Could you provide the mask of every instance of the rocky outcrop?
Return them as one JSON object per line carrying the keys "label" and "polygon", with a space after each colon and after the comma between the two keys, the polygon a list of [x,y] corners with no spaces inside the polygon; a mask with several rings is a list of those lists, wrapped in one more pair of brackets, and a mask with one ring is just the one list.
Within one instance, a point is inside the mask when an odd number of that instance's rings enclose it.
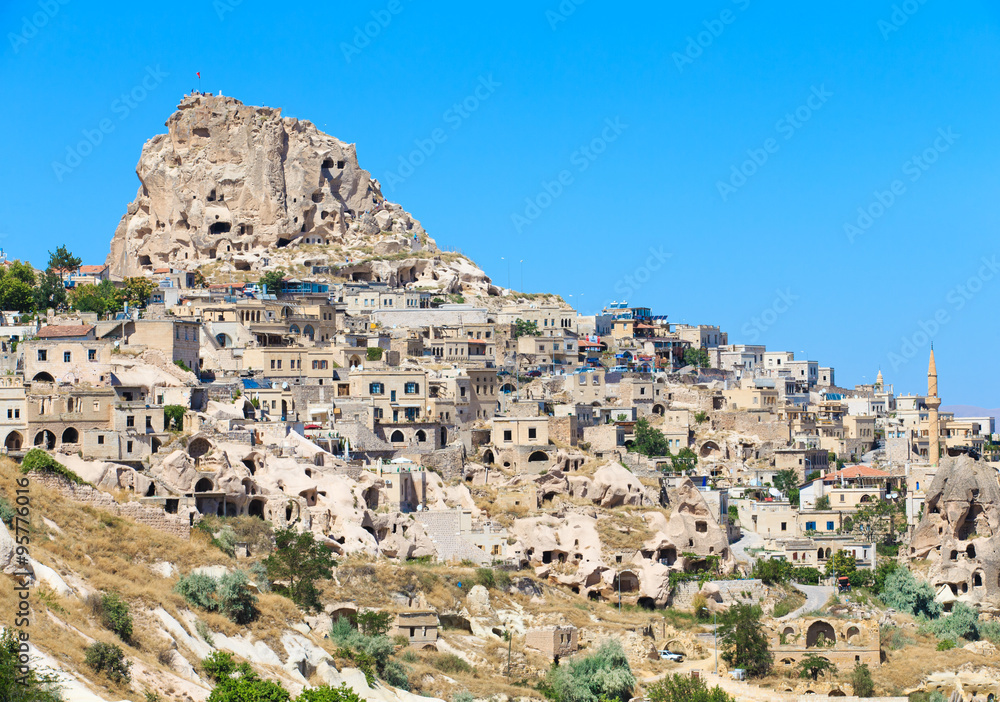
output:
{"label": "rocky outcrop", "polygon": [[937,592],[946,585],[957,600],[993,610],[1000,609],[1000,493],[997,470],[988,464],[965,455],[943,458],[927,494],[923,516],[910,539],[909,554],[913,560],[930,560],[929,581]]}
{"label": "rocky outcrop", "polygon": [[[353,279],[378,280],[398,285],[418,284],[451,292],[498,293],[477,265],[457,254],[442,254],[418,222],[399,205],[386,201],[377,182],[358,163],[355,146],[319,131],[311,122],[281,116],[281,109],[248,106],[233,98],[196,93],[185,97],[166,123],[168,133],[155,136],[145,144],[136,170],[141,186],[115,231],[107,261],[113,273],[123,276],[149,274],[158,267],[171,266],[192,270],[206,263],[221,262],[219,272],[256,271],[283,266],[317,266]],[[297,249],[304,245],[318,245],[305,253]]]}

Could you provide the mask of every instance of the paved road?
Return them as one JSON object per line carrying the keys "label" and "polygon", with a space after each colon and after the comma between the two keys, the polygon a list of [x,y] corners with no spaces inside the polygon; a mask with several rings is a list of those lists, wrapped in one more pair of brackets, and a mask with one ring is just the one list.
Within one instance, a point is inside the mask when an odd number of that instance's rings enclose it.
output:
{"label": "paved road", "polygon": [[785,621],[797,618],[803,614],[819,609],[826,604],[830,597],[834,594],[835,590],[834,586],[817,586],[794,583],[793,586],[807,596],[806,603],[798,609],[778,619],[780,621]]}
{"label": "paved road", "polygon": [[756,559],[747,553],[747,549],[756,549],[762,547],[764,539],[757,533],[744,528],[740,539],[730,545],[731,550],[736,560],[747,563],[751,570]]}

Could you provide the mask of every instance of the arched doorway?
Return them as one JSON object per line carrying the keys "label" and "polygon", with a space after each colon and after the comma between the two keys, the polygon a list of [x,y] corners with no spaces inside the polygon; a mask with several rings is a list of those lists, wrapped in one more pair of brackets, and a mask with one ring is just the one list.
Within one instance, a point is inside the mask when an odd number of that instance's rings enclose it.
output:
{"label": "arched doorway", "polygon": [[32,378],[33,382],[46,382],[51,383],[55,381],[52,375],[46,372],[39,372]]}
{"label": "arched doorway", "polygon": [[652,408],[653,415],[662,416],[665,414],[665,407],[660,404],[655,404]]}
{"label": "arched doorway", "polygon": [[421,430],[416,431],[415,438],[418,443],[422,443],[426,442],[427,438],[425,430]]}
{"label": "arched doorway", "polygon": [[213,490],[213,484],[210,478],[202,478],[196,483],[194,491],[197,493],[212,492]]}
{"label": "arched doorway", "polygon": [[256,499],[249,502],[248,515],[253,517],[264,518],[264,500]]}
{"label": "arched doorway", "polygon": [[443,446],[447,445],[447,431],[445,427],[441,427],[440,433],[441,435],[441,445]]}
{"label": "arched doorway", "polygon": [[151,439],[151,454],[157,454],[162,444],[162,443],[159,439],[155,437]]}
{"label": "arched doorway", "polygon": [[719,445],[713,441],[707,441],[701,446],[700,453],[701,457],[709,457],[716,453],[720,451]]}
{"label": "arched doorway", "polygon": [[223,333],[218,333],[215,338],[220,347],[227,348],[231,348],[233,345],[232,340],[227,334]]}
{"label": "arched doorway", "polygon": [[806,638],[806,646],[809,648],[816,646],[821,636],[827,644],[836,642],[836,635],[833,626],[827,622],[821,620],[815,622],[808,628]]}
{"label": "arched doorway", "polygon": [[23,443],[23,436],[17,431],[12,431],[6,437],[4,445],[7,450],[20,450]]}
{"label": "arched doorway", "polygon": [[490,448],[485,450],[483,456],[483,460],[484,464],[488,465],[492,465],[495,461],[495,457],[493,452]]}
{"label": "arched doorway", "polygon": [[38,432],[34,438],[33,444],[37,447],[41,447],[50,450],[55,449],[56,437],[50,430],[43,430]]}
{"label": "arched doorway", "polygon": [[74,444],[79,443],[79,433],[74,427],[67,427],[62,434],[61,443],[64,444]]}
{"label": "arched doorway", "polygon": [[211,444],[205,437],[197,437],[188,445],[188,453],[191,458],[197,459],[208,453],[212,449]]}
{"label": "arched doorway", "polygon": [[400,443],[406,441],[403,434],[400,430],[396,430],[391,433],[390,439],[390,443]]}
{"label": "arched doorway", "polygon": [[529,463],[536,462],[545,462],[549,460],[548,455],[543,451],[538,450],[530,454],[528,461]]}

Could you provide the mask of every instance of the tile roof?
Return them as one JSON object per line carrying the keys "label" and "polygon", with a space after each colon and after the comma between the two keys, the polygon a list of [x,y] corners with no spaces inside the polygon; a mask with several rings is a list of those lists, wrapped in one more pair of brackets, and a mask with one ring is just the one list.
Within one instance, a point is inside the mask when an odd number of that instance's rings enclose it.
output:
{"label": "tile roof", "polygon": [[41,339],[53,338],[65,338],[69,337],[86,336],[95,329],[94,325],[48,325],[40,328],[37,335]]}
{"label": "tile roof", "polygon": [[79,267],[80,274],[98,274],[103,272],[107,269],[107,265],[83,265]]}
{"label": "tile roof", "polygon": [[873,468],[869,466],[861,465],[847,466],[841,470],[824,476],[824,482],[834,482],[842,478],[846,480],[860,478],[886,478],[890,477],[890,473]]}

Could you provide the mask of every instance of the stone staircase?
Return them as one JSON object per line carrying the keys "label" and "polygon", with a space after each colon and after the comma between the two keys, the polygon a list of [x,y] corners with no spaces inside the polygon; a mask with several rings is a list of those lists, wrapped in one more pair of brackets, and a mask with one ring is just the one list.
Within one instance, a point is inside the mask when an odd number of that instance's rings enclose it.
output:
{"label": "stone staircase", "polygon": [[435,545],[438,556],[443,562],[458,562],[464,560],[468,560],[480,565],[488,565],[491,561],[491,556],[462,538],[460,531],[461,513],[457,511],[437,511],[433,512],[419,512],[413,513],[414,518],[423,525],[428,536]]}

